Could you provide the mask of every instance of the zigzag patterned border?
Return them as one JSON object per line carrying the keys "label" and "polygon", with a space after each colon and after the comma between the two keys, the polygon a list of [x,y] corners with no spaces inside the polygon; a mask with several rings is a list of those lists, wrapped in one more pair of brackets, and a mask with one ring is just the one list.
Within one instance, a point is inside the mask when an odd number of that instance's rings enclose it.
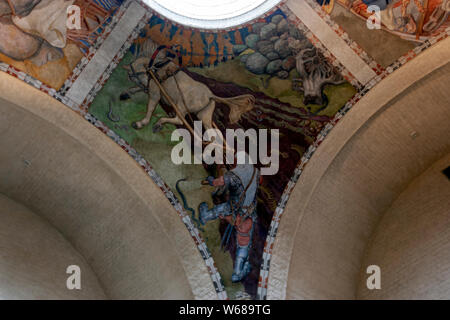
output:
{"label": "zigzag patterned border", "polygon": [[101,32],[98,36],[94,45],[90,47],[87,54],[86,54],[72,71],[72,72],[66,80],[63,85],[58,91],[61,95],[65,95],[68,90],[78,77],[86,66],[96,53],[99,48],[120,20],[126,11],[130,3],[130,0],[125,0],[122,4],[110,18],[112,20],[108,23],[103,25]]}
{"label": "zigzag patterned border", "polygon": [[[360,45],[350,38],[350,37],[344,29],[333,20],[331,18],[329,14],[327,14],[317,2],[312,0],[305,0],[309,6],[313,8],[316,12],[330,27],[341,39],[345,41],[350,48],[374,71],[377,75],[384,71],[384,68],[375,61],[372,57],[368,55]],[[335,4],[335,6],[340,4]]]}
{"label": "zigzag patterned border", "polygon": [[339,73],[347,80],[359,91],[364,85],[358,81],[350,71],[348,71],[346,67],[336,59],[336,58],[320,41],[303,23],[291,10],[286,4],[282,4],[279,8],[284,12],[287,17],[288,21],[302,31],[308,39],[315,47],[321,51],[321,52]]}

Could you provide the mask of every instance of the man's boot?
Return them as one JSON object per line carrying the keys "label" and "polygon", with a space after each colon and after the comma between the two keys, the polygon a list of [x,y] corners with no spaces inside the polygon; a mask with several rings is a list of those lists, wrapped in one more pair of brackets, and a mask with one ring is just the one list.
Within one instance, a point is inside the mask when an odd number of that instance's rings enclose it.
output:
{"label": "man's boot", "polygon": [[249,264],[248,258],[249,250],[249,246],[245,246],[245,247],[238,246],[237,248],[236,255],[235,264],[232,276],[232,282],[238,282],[244,279],[249,273],[251,269],[250,262]]}
{"label": "man's boot", "polygon": [[227,203],[220,204],[215,206],[211,209],[209,209],[208,205],[206,202],[202,202],[199,206],[199,219],[201,224],[204,225],[206,222],[217,219],[220,216],[226,216],[231,214],[229,204]]}

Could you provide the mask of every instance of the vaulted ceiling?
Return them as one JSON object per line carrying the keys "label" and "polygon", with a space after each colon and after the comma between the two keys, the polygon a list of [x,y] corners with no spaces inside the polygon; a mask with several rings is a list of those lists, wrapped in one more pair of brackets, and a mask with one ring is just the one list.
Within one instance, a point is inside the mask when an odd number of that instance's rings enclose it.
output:
{"label": "vaulted ceiling", "polygon": [[[389,15],[401,17],[400,1],[381,11],[381,29],[374,29],[362,3],[339,1],[322,4],[309,0],[265,1],[223,3],[228,11],[219,10],[204,17],[215,1],[202,1],[203,11],[173,6],[171,1],[94,0],[56,1],[0,1],[0,74],[0,221],[0,291],[0,298],[135,299],[353,299],[446,298],[450,294],[448,240],[450,185],[442,171],[448,167],[450,148],[450,98],[448,93],[450,50],[448,15],[434,26],[428,15],[421,17],[412,1],[408,9],[408,25],[390,25]],[[226,225],[216,222],[200,226],[189,210],[205,200],[212,205],[211,188],[199,184],[209,174],[206,164],[176,166],[170,159],[172,126],[156,127],[158,118],[177,116],[170,105],[159,103],[147,125],[136,126],[146,115],[152,96],[142,78],[150,61],[158,60],[164,49],[186,75],[221,99],[211,117],[217,128],[272,129],[280,130],[280,170],[276,175],[263,177],[257,196],[258,215],[250,260],[252,268],[247,278],[238,283],[231,283],[235,248],[223,253],[220,243]],[[251,95],[255,104],[234,124],[223,99]],[[74,264],[85,270],[86,289],[79,293],[66,290],[66,266]],[[366,290],[367,266],[379,265],[383,275],[383,290]],[[71,4],[73,23],[77,23],[77,8],[82,8],[79,27],[69,28],[62,17]],[[52,33],[39,18],[50,13],[62,32]],[[427,12],[447,12],[439,0],[426,8]],[[186,199],[179,194],[178,182],[185,177]]]}

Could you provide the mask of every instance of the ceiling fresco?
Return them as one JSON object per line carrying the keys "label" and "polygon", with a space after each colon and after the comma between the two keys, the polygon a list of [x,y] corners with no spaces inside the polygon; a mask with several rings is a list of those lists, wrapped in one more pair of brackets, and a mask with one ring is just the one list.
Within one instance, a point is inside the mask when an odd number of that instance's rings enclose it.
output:
{"label": "ceiling fresco", "polygon": [[[58,90],[63,84],[83,57],[87,57],[91,53],[90,49],[102,34],[106,25],[111,22],[111,18],[123,2],[122,0],[107,0],[103,1],[75,0],[71,1],[59,0],[55,1],[43,0],[28,1],[22,0],[1,0],[0,5],[0,36],[2,40],[0,44],[0,60]],[[81,29],[68,29],[66,25],[67,8],[72,5],[77,5],[81,10]]]}
{"label": "ceiling fresco", "polygon": [[[226,103],[218,103],[212,119],[224,133],[227,128],[257,129],[276,128],[280,130],[280,150],[282,167],[276,176],[265,176],[260,184],[257,196],[257,214],[250,253],[251,273],[240,283],[231,283],[231,275],[235,256],[236,246],[234,237],[230,237],[229,247],[219,248],[227,225],[225,220],[212,222],[200,227],[201,232],[222,276],[229,298],[247,296],[256,297],[263,250],[268,228],[283,191],[305,151],[314,141],[323,128],[356,92],[355,88],[339,74],[298,28],[290,24],[280,9],[267,17],[245,28],[219,34],[185,30],[170,24],[157,17],[152,17],[119,66],[113,73],[90,107],[89,112],[115,131],[149,162],[171,189],[175,191],[177,181],[187,179],[177,187],[184,190],[189,208],[198,208],[200,203],[206,201],[212,206],[214,201],[222,201],[211,197],[213,188],[201,186],[201,180],[215,173],[213,168],[203,165],[172,165],[171,154],[174,143],[170,140],[174,125],[166,125],[158,133],[154,132],[159,119],[166,116],[174,117],[172,106],[161,104],[154,112],[149,124],[138,130],[134,129],[132,124],[140,121],[146,114],[148,95],[144,92],[135,90],[137,82],[134,72],[139,73],[139,59],[153,57],[156,48],[162,45],[173,47],[180,52],[182,71],[195,81],[206,85],[214,95],[225,99],[249,94],[255,98],[255,108],[242,114],[240,121],[231,124]],[[311,71],[300,74],[296,67],[297,58],[304,49],[308,49],[304,59],[313,58],[316,65],[310,65]],[[303,88],[294,80],[310,78],[313,83],[311,88]],[[328,69],[330,77],[313,74],[314,67]],[[303,95],[305,89],[310,91],[310,95]]]}
{"label": "ceiling fresco", "polygon": [[[394,1],[381,5],[381,29],[367,29],[367,7],[376,2],[331,0],[315,2],[302,0],[300,7],[285,1],[263,16],[244,25],[223,30],[201,30],[178,25],[161,16],[139,1],[101,0],[45,1],[34,0],[0,0],[0,69],[26,81],[66,104],[109,136],[133,157],[166,194],[182,218],[208,266],[219,297],[223,299],[265,299],[271,249],[286,202],[305,165],[333,127],[359,99],[381,80],[434,43],[449,35],[448,0],[429,0],[424,7],[420,1]],[[171,160],[171,153],[177,143],[171,140],[173,131],[199,119],[211,123],[224,133],[226,129],[279,129],[280,167],[277,174],[260,177],[252,200],[255,204],[250,226],[244,233],[251,239],[243,245],[240,229],[225,215],[202,224],[199,220],[199,212],[202,202],[211,210],[228,201],[231,194],[201,183],[209,176],[219,178],[232,169],[203,163],[175,165]],[[168,87],[168,95],[186,108],[186,117],[181,122],[172,104],[160,96],[165,94],[148,72],[150,66],[161,83],[172,81],[177,86]],[[67,6],[75,4],[81,8],[82,29],[71,30],[56,18],[66,17]],[[48,12],[60,27],[54,34],[38,26],[39,12]],[[207,95],[209,104],[196,108],[202,94]],[[298,8],[308,8],[308,15],[301,16]]]}
{"label": "ceiling fresco", "polygon": [[[359,43],[366,52],[374,58],[385,68],[393,63],[400,57],[424,42],[446,31],[449,25],[448,15],[450,11],[450,2],[446,0],[426,1],[384,1],[375,1],[371,0],[363,1],[336,0],[334,5],[329,9],[329,18],[347,32],[351,38]],[[375,12],[367,9],[372,5],[377,5],[380,10],[376,13],[380,29],[367,29],[367,22],[374,18]]]}

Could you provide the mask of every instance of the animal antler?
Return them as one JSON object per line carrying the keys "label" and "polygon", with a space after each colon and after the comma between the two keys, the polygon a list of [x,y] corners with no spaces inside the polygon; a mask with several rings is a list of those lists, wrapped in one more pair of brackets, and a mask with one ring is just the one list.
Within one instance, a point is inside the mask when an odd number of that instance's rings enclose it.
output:
{"label": "animal antler", "polygon": [[304,77],[307,73],[306,68],[305,68],[307,63],[311,63],[313,62],[315,57],[314,56],[307,58],[305,58],[305,53],[313,52],[316,50],[313,48],[305,48],[307,49],[302,49],[299,53],[296,58],[297,64],[296,66],[298,71],[299,71],[301,77]]}
{"label": "animal antler", "polygon": [[[323,87],[328,84],[337,85],[346,82],[335,71],[322,54],[316,48],[306,48],[300,50],[296,57],[296,67],[300,77],[299,79],[294,79],[294,89],[303,92],[304,96],[304,103],[307,104],[313,103],[314,104],[327,104],[327,100],[323,93]],[[299,84],[301,81],[302,87]]]}

